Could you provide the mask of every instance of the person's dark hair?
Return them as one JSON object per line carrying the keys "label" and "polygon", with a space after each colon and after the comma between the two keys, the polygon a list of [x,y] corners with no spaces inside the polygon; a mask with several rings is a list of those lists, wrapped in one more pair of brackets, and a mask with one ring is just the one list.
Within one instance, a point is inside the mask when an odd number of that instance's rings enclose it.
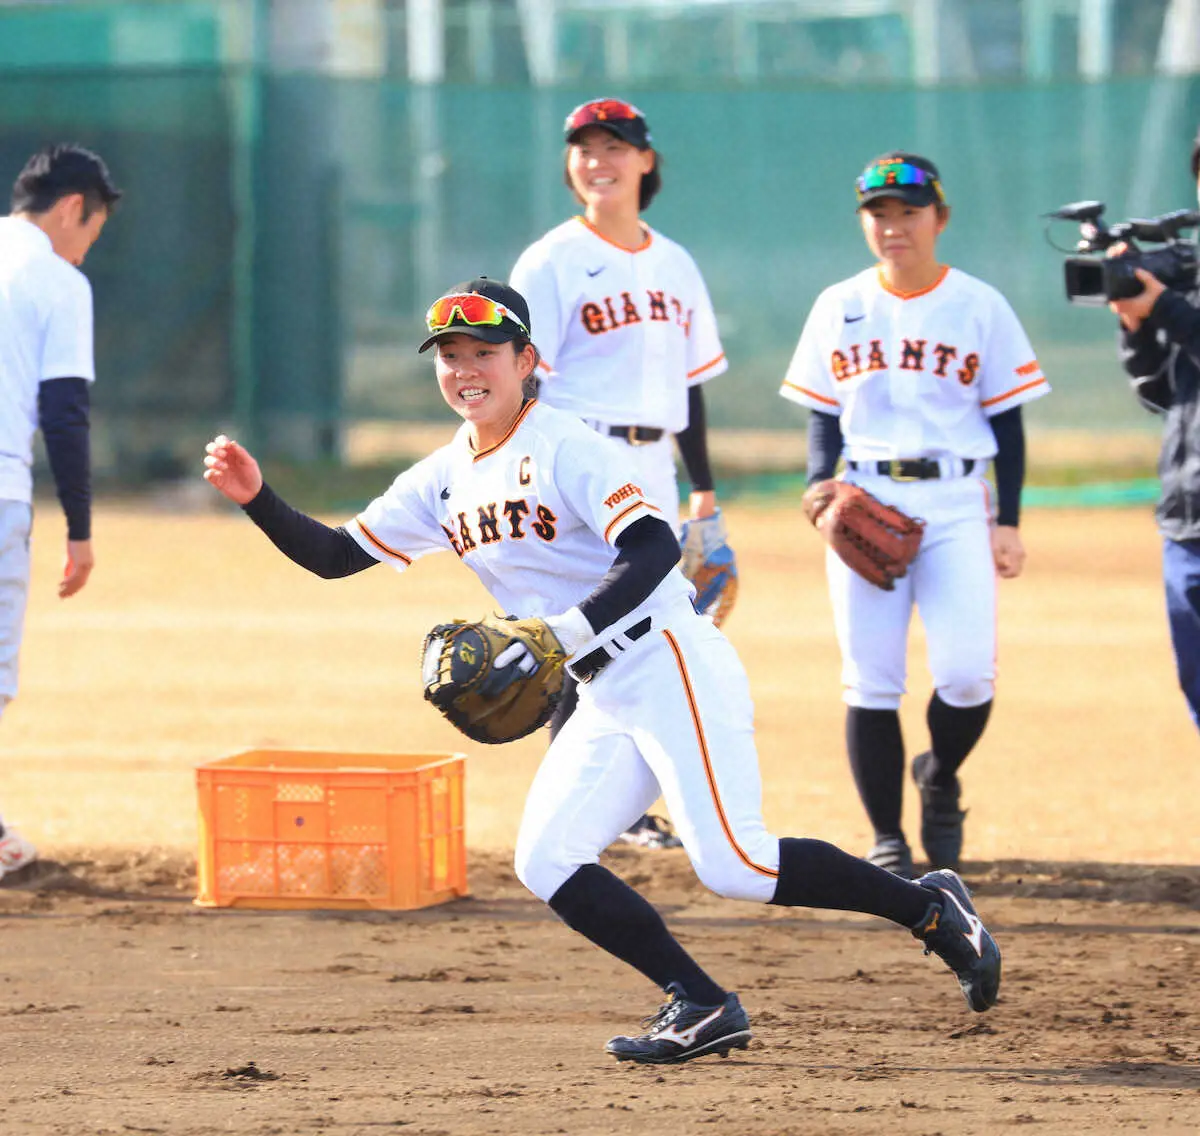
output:
{"label": "person's dark hair", "polygon": [[522,394],[527,399],[536,398],[540,389],[540,379],[537,374],[541,359],[540,353],[534,344],[528,339],[522,336],[518,336],[511,340],[514,356],[520,356],[527,346],[532,348],[534,355],[533,367],[522,383]]}
{"label": "person's dark hair", "polygon": [[[662,157],[657,151],[653,151],[655,155],[655,163],[650,172],[642,176],[639,189],[639,212],[644,211],[651,203],[662,187],[661,169],[662,165]],[[574,187],[570,173],[566,155],[564,155],[564,183],[568,189],[575,193]]]}
{"label": "person's dark hair", "polygon": [[11,200],[11,212],[16,213],[42,214],[50,210],[59,199],[74,194],[82,194],[84,201],[83,219],[87,220],[99,207],[111,212],[123,193],[116,187],[104,162],[97,154],[76,145],[62,144],[43,148],[30,157],[14,183]]}

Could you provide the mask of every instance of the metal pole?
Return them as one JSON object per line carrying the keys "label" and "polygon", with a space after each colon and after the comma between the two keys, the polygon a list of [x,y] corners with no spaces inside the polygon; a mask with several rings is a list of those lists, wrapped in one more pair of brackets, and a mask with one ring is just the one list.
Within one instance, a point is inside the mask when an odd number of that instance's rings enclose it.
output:
{"label": "metal pole", "polygon": [[232,362],[234,377],[233,411],[236,428],[248,446],[256,445],[261,429],[258,411],[258,379],[255,353],[256,299],[255,272],[257,155],[261,137],[261,75],[267,64],[269,37],[269,0],[252,0],[247,57],[242,66],[242,75],[233,82],[233,121],[232,188],[235,216],[232,274],[233,304],[231,334]]}

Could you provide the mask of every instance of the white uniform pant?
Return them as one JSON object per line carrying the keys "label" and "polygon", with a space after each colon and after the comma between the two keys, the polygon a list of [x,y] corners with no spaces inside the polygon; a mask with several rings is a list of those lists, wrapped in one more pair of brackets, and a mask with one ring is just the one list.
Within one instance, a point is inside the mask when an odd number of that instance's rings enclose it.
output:
{"label": "white uniform pant", "polygon": [[896,709],[906,689],[907,640],[913,607],[918,609],[926,634],[929,666],[935,690],[949,706],[977,706],[993,697],[996,653],[996,573],[991,548],[989,490],[983,479],[968,477],[901,482],[875,474],[849,470],[844,478],[863,487],[882,500],[927,523],[920,551],[905,577],[896,581],[894,592],[880,589],[855,574],[831,551],[827,552],[826,566],[838,642],[843,660],[843,698],[848,705],[872,709]]}
{"label": "white uniform pant", "polygon": [[713,891],[727,897],[766,902],[774,895],[779,863],[779,842],[764,827],[761,811],[761,784],[753,735],[753,710],[746,674],[732,645],[712,623],[685,605],[675,605],[666,619],[654,613],[651,630],[589,682],[579,686],[579,705],[547,751],[528,795],[517,843],[516,873],[532,892],[546,902],[580,866],[598,863],[599,855],[661,795],[700,880]]}
{"label": "white uniform pant", "polygon": [[27,602],[30,568],[30,537],[32,522],[32,508],[26,501],[0,500],[0,713],[15,696],[18,688],[18,662]]}

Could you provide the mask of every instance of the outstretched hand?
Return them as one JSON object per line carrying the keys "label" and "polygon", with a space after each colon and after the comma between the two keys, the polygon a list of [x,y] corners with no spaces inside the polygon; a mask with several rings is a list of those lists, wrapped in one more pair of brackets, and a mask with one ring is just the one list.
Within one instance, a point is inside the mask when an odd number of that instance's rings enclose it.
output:
{"label": "outstretched hand", "polygon": [[259,465],[250,453],[237,442],[224,435],[219,435],[206,445],[206,450],[204,478],[225,496],[239,505],[245,505],[258,495],[263,485],[263,479]]}

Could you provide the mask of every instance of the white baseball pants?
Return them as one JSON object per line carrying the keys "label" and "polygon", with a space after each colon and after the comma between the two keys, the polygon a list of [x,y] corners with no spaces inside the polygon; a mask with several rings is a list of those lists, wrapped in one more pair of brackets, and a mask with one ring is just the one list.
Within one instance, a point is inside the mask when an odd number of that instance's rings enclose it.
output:
{"label": "white baseball pants", "polygon": [[517,843],[516,874],[531,891],[546,902],[579,867],[591,863],[661,795],[700,880],[713,891],[726,897],[767,902],[774,895],[779,863],[779,840],[765,829],[761,811],[761,784],[753,733],[753,709],[746,675],[734,648],[710,621],[683,604],[673,606],[666,618],[654,612],[651,631],[606,666],[590,683],[580,685],[579,705],[549,748],[528,794]]}

